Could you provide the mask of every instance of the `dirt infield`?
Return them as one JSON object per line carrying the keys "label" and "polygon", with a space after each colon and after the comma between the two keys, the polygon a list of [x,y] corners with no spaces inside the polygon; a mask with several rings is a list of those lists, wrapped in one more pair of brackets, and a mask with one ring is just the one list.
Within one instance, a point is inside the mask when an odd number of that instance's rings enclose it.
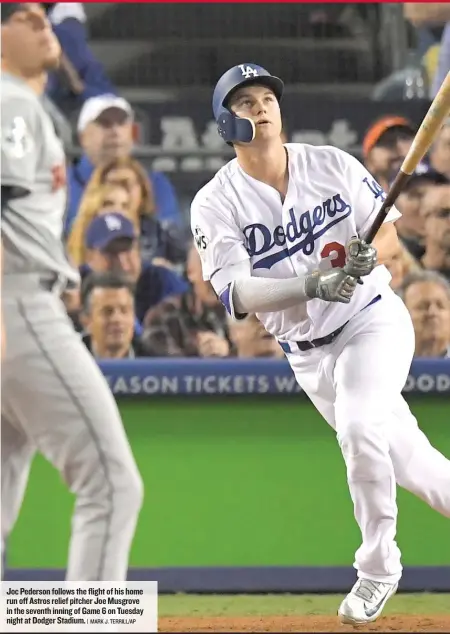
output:
{"label": "dirt infield", "polygon": [[158,632],[165,632],[306,632],[337,632],[342,634],[348,632],[442,632],[450,633],[450,614],[448,615],[429,615],[425,616],[397,615],[382,617],[375,623],[362,627],[354,628],[342,625],[338,622],[337,617],[308,615],[302,616],[265,616],[260,618],[247,616],[237,617],[219,617],[215,616],[207,617],[162,617],[159,621]]}

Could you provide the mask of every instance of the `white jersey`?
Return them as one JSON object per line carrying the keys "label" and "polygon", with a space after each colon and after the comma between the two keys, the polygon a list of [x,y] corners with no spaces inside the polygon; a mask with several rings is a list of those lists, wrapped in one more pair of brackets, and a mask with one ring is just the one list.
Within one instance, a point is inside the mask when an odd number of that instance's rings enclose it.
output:
{"label": "white jersey", "polygon": [[[229,162],[196,194],[191,207],[191,226],[197,248],[201,258],[204,280],[210,280],[217,294],[221,295],[233,282],[234,272],[229,267],[250,259],[252,276],[282,279],[304,276],[314,270],[324,270],[345,264],[345,245],[353,235],[363,236],[374,220],[385,197],[381,187],[359,161],[344,151],[328,146],[315,146],[291,143],[285,145],[289,159],[289,185],[284,202],[274,188],[251,177],[242,170],[236,159]],[[281,341],[308,341],[328,335],[342,325],[388,287],[391,277],[385,266],[377,266],[356,290],[349,304],[333,303],[314,299],[285,310],[257,314],[267,331]],[[402,215],[393,207],[385,221],[394,221]],[[234,315],[232,299],[226,308]]]}

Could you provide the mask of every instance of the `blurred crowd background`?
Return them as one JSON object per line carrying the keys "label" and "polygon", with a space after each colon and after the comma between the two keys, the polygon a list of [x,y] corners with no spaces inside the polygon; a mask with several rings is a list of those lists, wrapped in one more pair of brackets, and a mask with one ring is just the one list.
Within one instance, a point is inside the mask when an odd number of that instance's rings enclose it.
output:
{"label": "blurred crowd background", "polygon": [[[68,289],[64,295],[67,311],[95,358],[171,357],[283,357],[283,352],[254,317],[231,324],[209,283],[202,281],[200,261],[193,247],[189,227],[189,207],[194,194],[234,155],[218,136],[210,108],[212,87],[222,73],[234,64],[253,60],[284,80],[287,86],[283,107],[285,141],[336,145],[358,157],[386,190],[394,178],[434,94],[450,68],[450,3],[378,4],[260,4],[170,4],[57,3],[44,5],[64,51],[60,70],[48,78],[46,104],[67,147],[69,198],[65,229],[68,254],[81,273],[82,287]],[[402,297],[412,317],[416,334],[416,357],[450,357],[450,118],[397,202],[403,215],[397,224],[403,246],[389,264],[394,290]]]}

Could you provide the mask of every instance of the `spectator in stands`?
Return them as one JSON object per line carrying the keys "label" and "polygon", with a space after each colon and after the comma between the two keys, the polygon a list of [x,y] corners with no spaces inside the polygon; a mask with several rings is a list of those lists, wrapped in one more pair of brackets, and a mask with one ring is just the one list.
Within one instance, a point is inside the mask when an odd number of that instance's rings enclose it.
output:
{"label": "spectator in stands", "polygon": [[387,192],[390,183],[397,173],[412,143],[415,133],[415,128],[412,123],[402,116],[386,116],[373,123],[367,131],[363,141],[363,152],[364,164],[368,170]]}
{"label": "spectator in stands", "polygon": [[416,20],[417,15],[414,15],[417,11],[413,3],[403,3],[403,13],[406,21],[410,23],[414,30],[414,43],[417,56],[416,58],[426,72],[427,88],[431,86],[437,69],[440,49],[440,43],[442,36],[443,29],[441,25],[422,23]]}
{"label": "spectator in stands", "polygon": [[450,280],[450,184],[435,187],[425,195],[423,203],[422,212],[425,223],[425,253],[421,260],[423,267],[427,269],[437,271]]}
{"label": "spectator in stands", "polygon": [[164,267],[160,267],[149,263],[143,263],[140,256],[139,244],[133,223],[124,215],[116,213],[111,213],[98,216],[90,223],[86,233],[86,264],[79,269],[83,278],[90,272],[102,273],[109,272],[119,273],[128,277],[135,285],[135,310],[138,322],[141,323],[147,311],[166,298],[183,294],[188,288],[187,283],[175,273]]}
{"label": "spectator in stands", "polygon": [[420,260],[423,256],[425,252],[424,242],[425,232],[425,222],[421,210],[425,194],[436,186],[445,184],[449,181],[443,176],[424,163],[419,165],[415,172],[410,178],[399,197],[396,204],[403,216],[396,221],[397,231],[403,244],[416,260]]}
{"label": "spectator in stands", "polygon": [[102,213],[118,212],[123,214],[132,219],[131,208],[131,198],[128,189],[122,184],[117,183],[115,184],[105,185],[100,188],[100,191],[102,195],[101,202],[101,209]]}
{"label": "spectator in stands", "polygon": [[450,357],[450,285],[446,279],[434,271],[420,271],[409,276],[405,280],[401,290],[404,302],[411,316],[414,327],[416,343],[415,348],[415,357]]}
{"label": "spectator in stands", "polygon": [[419,263],[411,254],[401,242],[399,245],[399,249],[390,260],[385,263],[392,277],[390,285],[395,292],[398,292],[405,278],[410,274],[421,270],[421,267]]}
{"label": "spectator in stands", "polygon": [[134,285],[126,276],[111,273],[96,274],[92,273],[84,280],[82,290],[82,320],[84,327],[83,341],[95,358],[102,359],[120,359],[140,357],[149,355],[139,336],[135,333]]}
{"label": "spectator in stands", "polygon": [[236,355],[241,358],[256,358],[260,357],[279,358],[284,358],[284,353],[276,339],[270,334],[266,330],[259,320],[254,315],[250,315],[246,318],[239,321],[230,321],[229,325],[230,337],[236,350]]}
{"label": "spectator in stands", "polygon": [[434,99],[445,79],[450,68],[450,8],[447,2],[446,20],[442,35],[440,47],[439,56],[436,72],[432,83],[430,97]]}
{"label": "spectator in stands", "polygon": [[418,31],[419,37],[423,36],[428,31],[428,37],[433,38],[435,30],[441,26],[442,31],[440,39],[440,43],[436,65],[434,72],[430,78],[431,82],[430,98],[434,98],[450,68],[450,6],[448,2],[444,2],[436,3],[429,2],[425,3],[405,3],[404,10],[404,14],[407,20],[411,22]]}
{"label": "spectator in stands", "polygon": [[59,70],[50,75],[46,91],[53,101],[61,107],[76,107],[90,97],[106,93],[115,93],[115,88],[107,75],[102,65],[95,57],[89,45],[86,25],[87,17],[82,3],[44,3],[50,21],[61,46],[62,52],[61,64]]}
{"label": "spectator in stands", "polygon": [[[106,94],[88,99],[83,105],[79,116],[77,128],[80,142],[83,152],[81,159],[69,168],[69,205],[65,230],[68,233],[77,214],[82,194],[90,179],[95,168],[111,160],[132,155],[134,139],[134,114],[130,104],[124,99],[112,94]],[[175,192],[168,178],[160,172],[150,172],[149,176],[153,194],[155,214],[164,226],[168,224],[181,224],[182,218]]]}
{"label": "spectator in stands", "polygon": [[[86,190],[95,189],[103,184],[120,185],[128,190],[130,198],[129,214],[135,225],[140,237],[140,244],[142,259],[152,261],[156,264],[172,267],[179,265],[184,266],[186,259],[186,249],[177,227],[169,224],[163,225],[157,216],[156,205],[151,183],[147,174],[139,162],[129,157],[121,157],[110,161],[95,170],[88,185]],[[78,220],[78,216],[74,223],[74,227]]]}
{"label": "spectator in stands", "polygon": [[226,315],[226,311],[216,295],[210,283],[203,280],[200,258],[193,245],[188,253],[187,270],[187,276],[192,287],[182,295],[165,301],[155,308],[148,312],[144,320],[144,330],[143,339],[156,356],[195,357],[226,357],[232,354],[232,347],[229,339]]}
{"label": "spectator in stands", "polygon": [[430,151],[430,163],[433,168],[450,179],[450,116],[439,132],[435,141]]}
{"label": "spectator in stands", "polygon": [[88,187],[85,192],[81,200],[79,212],[67,240],[67,250],[72,262],[75,266],[79,267],[85,264],[86,256],[85,236],[87,228],[95,217],[102,214],[115,212],[120,213],[128,217],[132,220],[129,213],[130,205],[130,194],[124,185],[116,184],[112,185],[101,185],[97,187]]}

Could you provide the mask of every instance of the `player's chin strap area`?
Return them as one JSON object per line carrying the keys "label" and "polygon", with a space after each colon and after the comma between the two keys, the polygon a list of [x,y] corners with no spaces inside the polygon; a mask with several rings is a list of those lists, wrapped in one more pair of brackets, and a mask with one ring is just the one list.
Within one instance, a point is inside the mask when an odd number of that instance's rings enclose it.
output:
{"label": "player's chin strap area", "polygon": [[236,142],[249,143],[255,138],[255,124],[251,119],[238,117],[224,108],[217,119],[218,130],[219,134],[227,144]]}

